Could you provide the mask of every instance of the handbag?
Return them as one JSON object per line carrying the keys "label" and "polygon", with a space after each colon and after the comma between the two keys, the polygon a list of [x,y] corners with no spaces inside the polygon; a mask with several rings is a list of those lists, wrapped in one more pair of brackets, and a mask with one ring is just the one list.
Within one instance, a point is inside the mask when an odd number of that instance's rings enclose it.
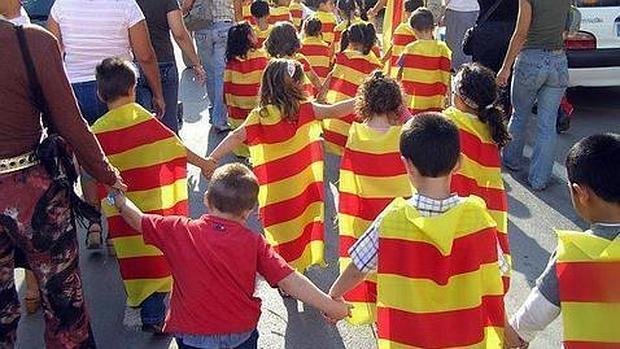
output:
{"label": "handbag", "polygon": [[497,0],[487,11],[474,26],[470,28],[465,32],[462,43],[462,50],[464,54],[469,56],[473,55],[475,36],[476,38],[476,33],[479,29],[490,17],[497,9],[503,0]]}

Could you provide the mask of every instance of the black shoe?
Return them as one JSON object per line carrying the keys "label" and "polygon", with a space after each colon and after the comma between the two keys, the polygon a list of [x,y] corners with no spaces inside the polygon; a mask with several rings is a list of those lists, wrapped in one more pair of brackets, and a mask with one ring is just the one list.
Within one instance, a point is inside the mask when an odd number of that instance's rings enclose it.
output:
{"label": "black shoe", "polygon": [[160,335],[164,335],[163,330],[162,332],[163,326],[163,324],[143,324],[141,328],[143,332],[151,333],[151,334],[159,336]]}

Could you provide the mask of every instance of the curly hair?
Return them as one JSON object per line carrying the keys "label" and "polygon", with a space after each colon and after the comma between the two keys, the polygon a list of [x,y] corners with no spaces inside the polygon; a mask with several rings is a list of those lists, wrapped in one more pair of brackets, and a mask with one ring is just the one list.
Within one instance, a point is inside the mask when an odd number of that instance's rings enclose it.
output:
{"label": "curly hair", "polygon": [[278,22],[273,28],[264,44],[270,56],[274,58],[278,58],[291,57],[298,53],[301,47],[301,44],[294,26],[288,22]]}
{"label": "curly hair", "polygon": [[303,82],[304,74],[302,65],[298,61],[289,59],[272,59],[269,63],[263,75],[260,90],[259,104],[261,116],[265,116],[267,105],[273,105],[278,107],[285,119],[291,122],[296,122],[298,119],[298,115],[301,102],[307,98],[306,94],[303,88]]}
{"label": "curly hair", "polygon": [[233,26],[229,29],[225,56],[227,62],[237,58],[246,58],[247,54],[250,50],[255,48],[253,43],[249,39],[251,34],[253,31],[252,27],[246,20]]}
{"label": "curly hair", "polygon": [[311,17],[304,22],[303,27],[303,31],[305,36],[308,37],[321,37],[322,33],[322,23],[318,18],[312,17]]}
{"label": "curly hair", "polygon": [[355,108],[360,121],[366,121],[371,119],[377,115],[387,115],[390,124],[397,124],[400,116],[400,112],[403,106],[403,98],[400,86],[397,81],[390,77],[385,75],[382,71],[376,69],[364,82],[359,89],[357,95]]}

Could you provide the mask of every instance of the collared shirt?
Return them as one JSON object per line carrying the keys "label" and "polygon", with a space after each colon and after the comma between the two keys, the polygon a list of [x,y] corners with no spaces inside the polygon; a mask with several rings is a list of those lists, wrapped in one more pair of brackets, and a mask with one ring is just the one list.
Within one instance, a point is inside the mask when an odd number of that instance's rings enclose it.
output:
{"label": "collared shirt", "polygon": [[[377,266],[378,256],[379,234],[378,229],[383,218],[383,214],[378,217],[354,245],[349,249],[349,253],[355,266],[363,273],[368,273],[376,270]],[[444,200],[437,200],[418,194],[414,194],[407,202],[412,206],[417,209],[420,214],[427,217],[437,216],[444,213],[460,204],[464,199],[455,194]]]}

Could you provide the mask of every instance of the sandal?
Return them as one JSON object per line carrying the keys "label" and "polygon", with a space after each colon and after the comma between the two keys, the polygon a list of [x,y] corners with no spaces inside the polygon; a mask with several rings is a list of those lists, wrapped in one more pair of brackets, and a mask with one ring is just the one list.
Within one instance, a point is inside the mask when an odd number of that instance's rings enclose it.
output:
{"label": "sandal", "polygon": [[90,250],[101,249],[103,244],[101,223],[96,221],[91,222],[88,228],[86,238],[86,248]]}
{"label": "sandal", "polygon": [[33,314],[37,312],[41,305],[41,301],[40,296],[38,297],[30,297],[28,296],[24,298],[24,302],[27,314]]}

